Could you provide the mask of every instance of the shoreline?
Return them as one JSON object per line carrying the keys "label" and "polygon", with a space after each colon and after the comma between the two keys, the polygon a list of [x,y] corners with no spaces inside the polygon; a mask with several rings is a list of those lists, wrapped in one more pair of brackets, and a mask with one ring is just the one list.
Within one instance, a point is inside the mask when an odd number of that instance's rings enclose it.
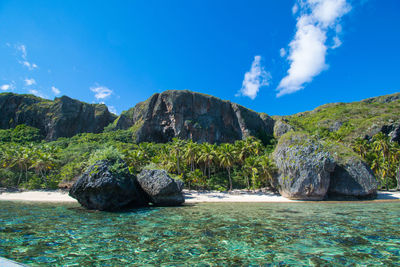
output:
{"label": "shoreline", "polygon": [[[185,203],[189,204],[200,203],[290,203],[301,203],[308,202],[313,203],[324,202],[328,202],[332,203],[337,202],[385,202],[400,201],[400,191],[378,191],[378,195],[376,199],[368,200],[339,200],[317,201],[292,200],[271,192],[256,192],[241,190],[235,190],[231,192],[183,190],[185,198]],[[31,191],[7,192],[0,192],[0,201],[16,201],[62,203],[76,203],[78,201],[68,195],[68,191],[62,190],[29,190]]]}

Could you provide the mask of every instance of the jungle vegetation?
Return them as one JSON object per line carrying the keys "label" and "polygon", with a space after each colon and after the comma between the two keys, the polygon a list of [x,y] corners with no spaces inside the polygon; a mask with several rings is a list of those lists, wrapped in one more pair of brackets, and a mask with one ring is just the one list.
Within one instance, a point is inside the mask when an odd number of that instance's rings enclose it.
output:
{"label": "jungle vegetation", "polygon": [[[184,180],[186,188],[192,189],[229,190],[239,188],[253,189],[274,186],[273,178],[277,171],[271,156],[276,140],[272,139],[266,144],[253,137],[243,140],[239,140],[232,144],[222,144],[196,143],[189,140],[174,139],[167,144],[146,143],[134,144],[132,130],[106,131],[100,134],[86,133],[77,135],[71,138],[60,138],[56,141],[46,142],[40,135],[38,129],[24,125],[20,125],[13,129],[0,130],[0,187],[17,187],[29,189],[47,188],[52,189],[70,185],[96,159],[100,158],[106,154],[122,158],[127,164],[131,173],[136,174],[145,168],[158,168],[165,169],[175,178]],[[359,138],[350,143],[346,143],[328,136],[319,138],[341,143],[352,149],[368,163],[379,181],[382,189],[391,189],[399,187],[400,163],[400,147],[398,143],[390,141],[386,135],[379,133],[369,140]]]}

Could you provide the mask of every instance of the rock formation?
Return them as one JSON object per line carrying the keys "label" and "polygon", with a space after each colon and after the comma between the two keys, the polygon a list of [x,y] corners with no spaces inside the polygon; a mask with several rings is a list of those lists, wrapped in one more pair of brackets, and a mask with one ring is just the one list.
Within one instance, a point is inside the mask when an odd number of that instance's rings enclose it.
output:
{"label": "rock formation", "polygon": [[21,95],[10,93],[2,93],[0,96],[0,129],[6,129],[13,128],[21,124],[25,124],[39,129],[46,140],[55,140],[59,137],[71,137],[76,134],[85,132],[98,133],[102,132],[105,126],[106,126],[115,120],[116,116],[108,111],[107,107],[102,104],[89,104],[78,101],[65,96],[57,98],[53,101],[44,99],[30,95]]}
{"label": "rock formation", "polygon": [[329,189],[328,190],[328,194],[330,198],[353,198],[357,199],[368,198],[372,198],[376,197],[377,191],[378,183],[373,173],[367,164],[356,154],[348,148],[338,144],[330,145],[330,151],[334,154],[335,164],[334,172],[331,173]]}
{"label": "rock formation", "polygon": [[280,120],[275,121],[274,128],[274,137],[278,139],[283,135],[288,132],[291,131],[293,131],[293,127],[285,120],[284,119],[280,119]]}
{"label": "rock formation", "polygon": [[139,207],[147,205],[144,195],[137,183],[135,178],[129,173],[127,166],[123,162],[123,167],[116,170],[111,166],[114,164],[106,160],[98,161],[98,162],[87,169],[76,182],[69,191],[69,195],[77,200],[83,206],[89,209],[93,209],[105,211],[114,211],[134,207]]}
{"label": "rock formation", "polygon": [[279,190],[281,195],[292,199],[313,200],[320,200],[324,198],[328,190],[330,182],[330,174],[334,169],[335,165],[331,154],[326,150],[322,144],[306,135],[302,133],[289,132],[281,137],[273,154],[277,166],[279,170],[278,182],[280,187]]}
{"label": "rock formation", "polygon": [[184,203],[184,198],[182,193],[183,187],[183,182],[181,181],[172,179],[165,170],[144,170],[137,176],[137,180],[139,184],[144,191],[149,197],[151,203],[160,206],[172,206],[179,205]]}
{"label": "rock formation", "polygon": [[192,92],[185,90],[180,91],[174,90],[155,94],[147,100],[138,104],[133,108],[121,114],[114,123],[115,129],[127,129],[133,126],[136,136],[136,142],[167,142],[176,137],[184,139],[191,139],[197,142],[205,142],[214,143],[233,142],[236,140],[243,139],[251,135],[261,138],[273,135],[273,119],[266,115],[262,116],[256,112],[252,111],[237,104],[222,100],[215,97],[199,93]]}
{"label": "rock formation", "polygon": [[365,162],[356,154],[348,148],[338,144],[320,142],[304,133],[290,132],[281,137],[273,154],[279,173],[277,180],[280,192],[283,196],[293,199],[312,200],[319,200],[327,197],[339,199],[346,198],[344,199],[375,198],[378,184],[371,170]]}

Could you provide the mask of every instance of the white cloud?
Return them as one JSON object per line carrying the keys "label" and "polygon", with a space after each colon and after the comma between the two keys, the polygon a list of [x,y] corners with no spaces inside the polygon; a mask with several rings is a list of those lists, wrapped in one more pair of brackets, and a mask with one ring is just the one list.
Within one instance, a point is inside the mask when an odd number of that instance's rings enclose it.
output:
{"label": "white cloud", "polygon": [[37,64],[28,62],[29,61],[20,61],[21,64],[25,66],[30,70],[36,69],[38,67]]}
{"label": "white cloud", "polygon": [[342,43],[338,36],[334,36],[333,38],[333,42],[334,44],[329,48],[334,49],[335,49],[341,46],[342,44]]}
{"label": "white cloud", "polygon": [[261,87],[270,85],[269,84],[270,74],[266,72],[264,68],[261,64],[261,55],[260,57],[259,55],[254,57],[250,71],[246,72],[244,78],[242,85],[242,87],[239,91],[236,96],[237,96],[241,95],[250,97],[251,99],[255,99]]}
{"label": "white cloud", "polygon": [[35,79],[31,78],[31,79],[26,78],[24,81],[25,81],[25,85],[28,86],[30,86],[36,84],[36,83]]}
{"label": "white cloud", "polygon": [[30,89],[29,91],[30,93],[42,98],[48,98],[46,95],[39,91],[35,89]]}
{"label": "white cloud", "polygon": [[18,51],[20,51],[22,60],[18,60],[19,63],[26,67],[30,70],[32,70],[38,68],[38,65],[34,63],[29,62],[27,58],[27,49],[25,45],[21,44],[22,45],[17,45],[15,46]]}
{"label": "white cloud", "polygon": [[26,46],[24,45],[18,45],[16,46],[17,50],[18,50],[21,52],[21,56],[25,61],[27,57],[27,53]]}
{"label": "white cloud", "polygon": [[104,99],[108,98],[113,92],[112,90],[104,86],[97,86],[95,87],[91,87],[90,90],[95,93],[95,97],[97,100]]}
{"label": "white cloud", "polygon": [[113,106],[109,106],[108,108],[110,112],[117,115],[117,111],[115,107]]}
{"label": "white cloud", "polygon": [[[341,17],[350,11],[351,7],[345,0],[299,0],[298,4],[300,8],[296,26],[297,30],[294,38],[289,45],[290,49],[287,58],[290,63],[290,67],[287,72],[287,76],[282,79],[277,89],[278,91],[277,96],[293,93],[304,88],[304,84],[312,81],[314,77],[327,68],[325,59],[328,48],[326,44],[328,32],[333,30],[338,33],[342,31],[339,21]],[[333,39],[334,46],[328,47],[332,49],[339,47],[342,44],[337,34]]]}
{"label": "white cloud", "polygon": [[286,50],[283,48],[281,48],[280,51],[280,56],[283,57],[286,55]]}
{"label": "white cloud", "polygon": [[61,92],[59,89],[54,86],[51,87],[52,92],[56,95],[59,95]]}
{"label": "white cloud", "polygon": [[15,87],[11,84],[4,84],[0,86],[0,89],[3,91],[11,90]]}
{"label": "white cloud", "polygon": [[295,4],[292,8],[292,14],[296,14],[298,10],[298,8],[299,8],[297,4]]}

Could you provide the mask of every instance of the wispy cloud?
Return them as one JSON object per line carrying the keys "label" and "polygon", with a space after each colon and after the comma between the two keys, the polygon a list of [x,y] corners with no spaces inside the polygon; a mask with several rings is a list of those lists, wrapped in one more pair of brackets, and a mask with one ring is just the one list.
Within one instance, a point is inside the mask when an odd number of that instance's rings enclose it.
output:
{"label": "wispy cloud", "polygon": [[280,56],[283,57],[286,55],[286,50],[283,48],[281,48],[280,51]]}
{"label": "wispy cloud", "polygon": [[91,87],[90,90],[95,93],[95,98],[98,100],[102,100],[108,98],[113,92],[112,90],[105,86],[94,86],[96,87]]}
{"label": "wispy cloud", "polygon": [[36,84],[36,83],[35,79],[31,78],[31,79],[26,78],[24,81],[26,86],[30,86]]}
{"label": "wispy cloud", "polygon": [[32,94],[42,98],[48,98],[46,95],[39,91],[35,89],[31,89],[28,91]]}
{"label": "wispy cloud", "polygon": [[59,95],[61,92],[59,89],[54,86],[51,87],[52,92],[56,95]]}
{"label": "wispy cloud", "polygon": [[22,60],[18,60],[19,63],[26,67],[30,70],[32,70],[38,68],[38,65],[34,63],[29,62],[27,58],[27,49],[25,45],[21,44],[20,45],[16,45],[16,49],[20,52],[20,56]]}
{"label": "wispy cloud", "polygon": [[[314,77],[327,68],[325,59],[328,48],[334,49],[340,46],[341,42],[337,34],[341,31],[340,18],[351,10],[351,6],[344,0],[298,0],[292,12],[298,14],[296,27],[297,29],[294,38],[289,45],[290,50],[287,58],[290,62],[290,66],[287,72],[287,76],[282,79],[277,89],[278,90],[277,97],[293,93],[304,88],[304,84],[312,81]],[[329,31],[335,31],[336,35],[333,38],[333,45],[329,47],[326,44]]]}
{"label": "wispy cloud", "polygon": [[237,96],[241,95],[250,97],[251,99],[255,99],[261,87],[269,85],[270,74],[267,72],[261,64],[261,56],[257,55],[254,59],[252,63],[250,71],[246,72],[244,76],[244,79],[242,83],[242,87],[236,95]]}

